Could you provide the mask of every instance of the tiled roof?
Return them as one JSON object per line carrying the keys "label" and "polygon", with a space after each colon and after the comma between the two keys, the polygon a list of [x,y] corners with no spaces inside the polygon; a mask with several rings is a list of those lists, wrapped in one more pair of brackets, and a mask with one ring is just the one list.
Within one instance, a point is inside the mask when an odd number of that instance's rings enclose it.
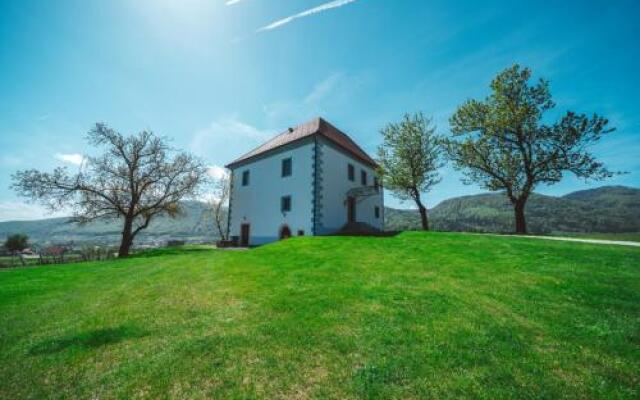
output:
{"label": "tiled roof", "polygon": [[274,137],[263,144],[226,165],[227,168],[232,168],[244,162],[288,144],[315,135],[321,135],[352,155],[353,157],[366,164],[375,168],[377,167],[377,163],[347,135],[320,117],[312,120],[285,131]]}

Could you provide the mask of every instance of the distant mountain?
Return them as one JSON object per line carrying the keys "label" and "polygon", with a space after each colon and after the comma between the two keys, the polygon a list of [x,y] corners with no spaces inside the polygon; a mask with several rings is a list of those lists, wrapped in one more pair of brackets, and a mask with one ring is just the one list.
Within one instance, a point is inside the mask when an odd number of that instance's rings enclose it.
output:
{"label": "distant mountain", "polygon": [[[590,232],[640,232],[640,189],[618,186],[607,186],[599,188],[574,192],[561,197],[533,194],[527,203],[526,213],[528,228],[531,233]],[[513,208],[503,193],[493,193],[454,198],[444,201],[431,210],[429,215],[433,228],[437,230],[483,232],[513,232]],[[386,228],[392,230],[420,229],[419,215],[414,211],[387,209],[385,216]]]}
{"label": "distant mountain", "polygon": [[[98,243],[111,244],[118,243],[120,238],[121,224],[117,221],[99,221],[84,225],[80,225],[70,222],[69,218],[53,218],[29,221],[16,221],[0,222],[0,240],[13,233],[26,233],[32,242],[43,244],[48,243],[65,243],[69,242],[82,243]],[[182,202],[184,213],[177,218],[161,217],[153,221],[149,227],[140,233],[137,243],[164,241],[171,239],[196,241],[213,240],[217,238],[212,221],[207,212],[206,204],[195,201]]]}
{"label": "distant mountain", "polygon": [[[529,231],[533,233],[586,232],[611,233],[640,232],[640,189],[618,186],[606,186],[599,188],[574,192],[561,197],[534,194],[528,202],[526,212]],[[428,212],[434,230],[482,232],[513,232],[513,210],[505,196],[500,193],[458,197],[444,201]],[[96,222],[82,226],[69,222],[69,218],[52,218],[39,220],[0,222],[0,242],[11,233],[26,233],[34,243],[95,243],[114,244],[119,242],[121,226],[119,222]],[[217,235],[204,203],[191,201],[183,203],[184,214],[176,219],[165,217],[153,221],[149,228],[142,232],[137,243],[162,242],[171,239],[194,241],[214,241]],[[387,230],[408,230],[421,228],[417,211],[385,208],[385,224]]]}

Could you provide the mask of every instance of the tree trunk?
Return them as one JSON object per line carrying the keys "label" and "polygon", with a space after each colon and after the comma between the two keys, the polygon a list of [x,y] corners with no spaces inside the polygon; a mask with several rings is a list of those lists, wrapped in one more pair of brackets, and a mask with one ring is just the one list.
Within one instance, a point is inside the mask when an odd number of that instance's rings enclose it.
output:
{"label": "tree trunk", "polygon": [[516,234],[527,234],[525,215],[524,211],[525,209],[526,200],[519,200],[514,203],[515,227]]}
{"label": "tree trunk", "polygon": [[416,203],[418,207],[421,219],[421,223],[422,227],[423,230],[427,231],[429,230],[429,226],[427,213],[427,209],[422,203],[419,197],[419,195],[415,200]]}
{"label": "tree trunk", "polygon": [[428,231],[429,230],[429,226],[427,214],[427,210],[424,206],[420,206],[419,209],[421,220],[422,229],[426,231]]}
{"label": "tree trunk", "polygon": [[223,226],[224,225],[224,221],[222,219],[222,202],[219,202],[216,206],[214,212],[214,217],[217,229],[221,240],[228,240],[228,233],[225,233],[225,230]]}
{"label": "tree trunk", "polygon": [[126,217],[125,220],[120,247],[119,246],[118,256],[119,258],[126,257],[129,255],[130,248],[133,240],[132,230],[133,224],[133,218]]}

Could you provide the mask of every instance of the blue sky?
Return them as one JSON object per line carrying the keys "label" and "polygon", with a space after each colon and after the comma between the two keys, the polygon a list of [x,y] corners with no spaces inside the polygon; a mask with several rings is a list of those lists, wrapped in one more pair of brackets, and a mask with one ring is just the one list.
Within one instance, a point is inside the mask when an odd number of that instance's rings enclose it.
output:
{"label": "blue sky", "polygon": [[[38,218],[44,214],[37,206],[26,204],[9,190],[11,172],[26,168],[50,169],[63,164],[75,169],[80,156],[91,152],[82,139],[95,122],[101,121],[126,134],[148,129],[173,138],[175,146],[192,151],[211,165],[222,165],[280,130],[320,114],[345,131],[372,154],[380,140],[379,129],[405,112],[422,111],[434,118],[442,134],[448,133],[448,116],[466,99],[486,96],[492,76],[515,62],[531,67],[536,75],[549,79],[559,112],[567,109],[588,113],[597,112],[609,118],[617,131],[593,149],[611,168],[630,172],[605,182],[640,187],[640,46],[639,1],[533,1],[285,0],[118,0],[36,1],[0,1],[0,220]],[[443,182],[425,197],[430,208],[445,198],[481,192],[478,187],[462,185],[459,174],[448,167],[443,169]],[[538,188],[539,192],[557,195],[602,184],[568,177],[559,185]],[[388,205],[410,207],[409,203],[402,204],[388,195]]]}

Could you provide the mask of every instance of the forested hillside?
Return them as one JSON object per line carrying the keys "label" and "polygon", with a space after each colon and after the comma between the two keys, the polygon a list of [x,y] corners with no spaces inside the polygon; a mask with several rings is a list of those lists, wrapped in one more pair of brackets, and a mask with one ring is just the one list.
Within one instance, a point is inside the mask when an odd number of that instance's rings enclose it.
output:
{"label": "forested hillside", "polygon": [[[599,188],[575,192],[559,197],[534,194],[527,203],[526,214],[530,233],[587,232],[640,232],[640,189],[617,186],[607,186]],[[493,193],[454,198],[442,202],[430,211],[432,225],[435,230],[480,232],[513,232],[513,208],[502,193]],[[419,229],[419,215],[414,211],[387,209],[385,217],[386,227],[391,230]]]}

